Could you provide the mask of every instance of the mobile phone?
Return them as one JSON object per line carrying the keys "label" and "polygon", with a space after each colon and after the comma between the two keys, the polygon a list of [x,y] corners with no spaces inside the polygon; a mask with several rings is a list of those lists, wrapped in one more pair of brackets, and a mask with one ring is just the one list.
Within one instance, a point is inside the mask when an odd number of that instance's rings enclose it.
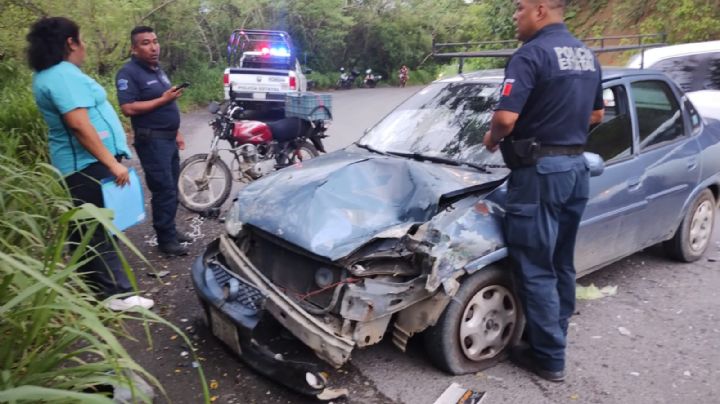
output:
{"label": "mobile phone", "polygon": [[176,87],[175,91],[186,88],[190,86],[190,83],[188,82],[184,82],[182,83]]}

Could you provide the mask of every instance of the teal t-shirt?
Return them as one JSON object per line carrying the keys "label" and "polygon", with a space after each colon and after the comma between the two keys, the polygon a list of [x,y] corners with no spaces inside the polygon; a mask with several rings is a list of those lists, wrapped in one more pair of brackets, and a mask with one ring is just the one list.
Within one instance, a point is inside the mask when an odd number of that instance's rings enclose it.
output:
{"label": "teal t-shirt", "polygon": [[81,170],[98,160],[79,143],[74,134],[70,133],[62,118],[64,114],[79,108],[86,108],[91,122],[106,148],[115,156],[131,157],[124,129],[114,109],[107,99],[107,93],[98,83],[70,62],[64,61],[54,66],[36,73],[33,77],[33,94],[37,105],[49,128],[49,146],[51,162],[64,176]]}

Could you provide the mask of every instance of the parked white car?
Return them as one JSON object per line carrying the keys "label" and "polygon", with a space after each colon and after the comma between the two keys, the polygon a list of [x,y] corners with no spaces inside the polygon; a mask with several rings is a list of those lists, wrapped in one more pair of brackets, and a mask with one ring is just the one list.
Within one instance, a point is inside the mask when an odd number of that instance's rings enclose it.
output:
{"label": "parked white car", "polygon": [[720,120],[720,103],[718,99],[720,95],[720,40],[712,41],[674,45],[648,49],[644,51],[644,55],[638,54],[631,59],[627,66],[633,68],[648,68],[662,71],[672,78],[684,91],[702,116]]}

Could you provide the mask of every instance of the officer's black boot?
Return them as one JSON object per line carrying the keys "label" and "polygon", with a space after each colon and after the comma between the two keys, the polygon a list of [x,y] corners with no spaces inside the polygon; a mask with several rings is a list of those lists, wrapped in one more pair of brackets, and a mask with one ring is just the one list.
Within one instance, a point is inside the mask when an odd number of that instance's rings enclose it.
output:
{"label": "officer's black boot", "polygon": [[176,241],[177,242],[165,244],[159,244],[158,247],[160,251],[164,254],[168,256],[183,256],[188,254],[188,248],[184,246]]}

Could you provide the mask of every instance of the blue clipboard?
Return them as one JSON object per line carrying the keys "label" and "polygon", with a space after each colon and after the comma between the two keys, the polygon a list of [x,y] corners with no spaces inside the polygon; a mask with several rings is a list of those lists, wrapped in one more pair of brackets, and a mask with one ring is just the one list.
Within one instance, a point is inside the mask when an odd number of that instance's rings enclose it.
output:
{"label": "blue clipboard", "polygon": [[129,168],[129,184],[120,188],[114,181],[114,178],[106,178],[101,181],[101,185],[104,203],[104,207],[113,211],[113,224],[121,231],[144,221],[146,217],[142,184],[134,168]]}

